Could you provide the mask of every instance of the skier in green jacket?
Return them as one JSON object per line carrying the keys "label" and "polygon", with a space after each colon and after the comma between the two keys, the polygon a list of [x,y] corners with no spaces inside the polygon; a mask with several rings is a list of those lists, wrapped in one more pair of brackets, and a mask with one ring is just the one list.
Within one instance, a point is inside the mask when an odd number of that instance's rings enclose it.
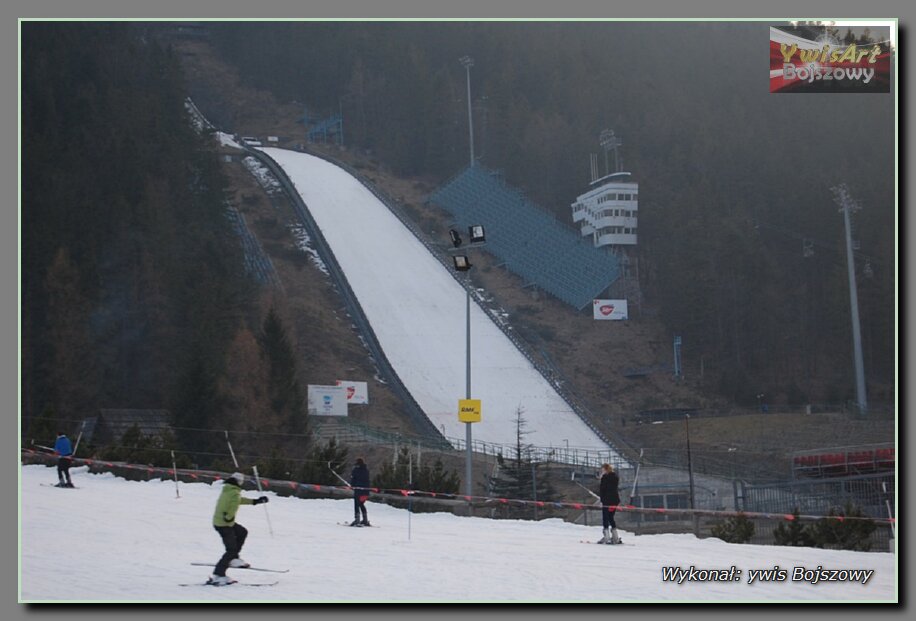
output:
{"label": "skier in green jacket", "polygon": [[245,478],[241,472],[235,472],[224,483],[214,511],[213,522],[214,527],[220,536],[225,547],[225,552],[216,565],[213,574],[206,583],[218,586],[229,584],[234,582],[225,575],[227,568],[232,567],[242,568],[250,566],[238,556],[249,531],[235,521],[236,514],[240,504],[253,505],[269,502],[265,495],[254,499],[243,497],[241,493],[241,486],[244,482]]}

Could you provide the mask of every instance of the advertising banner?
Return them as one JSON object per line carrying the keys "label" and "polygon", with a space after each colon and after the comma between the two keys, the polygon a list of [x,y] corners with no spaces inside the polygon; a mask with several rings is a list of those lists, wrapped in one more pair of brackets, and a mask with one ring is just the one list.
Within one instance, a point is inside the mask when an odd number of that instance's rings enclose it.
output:
{"label": "advertising banner", "polygon": [[321,416],[347,416],[347,408],[346,389],[342,386],[308,385],[308,411],[309,415]]}
{"label": "advertising banner", "polygon": [[368,393],[368,387],[366,382],[343,380],[337,380],[335,385],[344,387],[346,391],[346,399],[349,404],[369,404]]}
{"label": "advertising banner", "polygon": [[593,318],[596,320],[628,320],[628,314],[627,299],[595,299],[593,302]]}
{"label": "advertising banner", "polygon": [[896,29],[893,23],[886,22],[837,24],[825,25],[807,22],[800,22],[781,27],[770,27],[769,58],[770,93],[889,93],[892,73],[891,60],[894,50],[892,31]]}
{"label": "advertising banner", "polygon": [[480,422],[482,411],[481,400],[477,399],[461,399],[459,402],[459,421],[462,422],[469,423]]}

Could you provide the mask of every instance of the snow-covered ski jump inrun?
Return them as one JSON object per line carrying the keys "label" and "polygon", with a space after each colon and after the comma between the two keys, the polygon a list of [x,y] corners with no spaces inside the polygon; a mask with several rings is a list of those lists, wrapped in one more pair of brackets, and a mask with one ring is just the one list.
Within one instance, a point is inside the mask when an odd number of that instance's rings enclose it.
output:
{"label": "snow-covered ski jump inrun", "polygon": [[[465,397],[466,341],[466,292],[450,273],[372,192],[345,170],[316,156],[275,148],[259,149],[280,165],[295,186],[335,256],[389,360],[410,393],[440,431],[449,439],[464,438],[465,426],[458,419],[458,400]],[[479,306],[471,304],[471,397],[482,401],[482,421],[473,425],[473,440],[506,445],[516,444],[516,412],[521,408],[526,425],[525,443],[540,446],[564,446],[609,451],[607,444],[588,427]]]}

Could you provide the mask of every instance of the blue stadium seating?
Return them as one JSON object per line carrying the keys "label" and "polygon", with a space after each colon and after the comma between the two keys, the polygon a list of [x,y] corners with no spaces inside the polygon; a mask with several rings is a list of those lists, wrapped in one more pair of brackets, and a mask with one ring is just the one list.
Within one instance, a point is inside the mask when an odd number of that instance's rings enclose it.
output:
{"label": "blue stadium seating", "polygon": [[522,192],[506,184],[498,174],[479,165],[474,165],[466,168],[431,195],[428,201],[443,208],[453,216],[457,226],[464,228],[473,224],[484,225],[487,235],[487,250],[505,264],[507,269],[521,277],[528,284],[532,284],[580,310],[586,306],[619,277],[620,270],[617,258],[603,250],[596,248],[576,231],[562,223],[553,215],[525,198]]}

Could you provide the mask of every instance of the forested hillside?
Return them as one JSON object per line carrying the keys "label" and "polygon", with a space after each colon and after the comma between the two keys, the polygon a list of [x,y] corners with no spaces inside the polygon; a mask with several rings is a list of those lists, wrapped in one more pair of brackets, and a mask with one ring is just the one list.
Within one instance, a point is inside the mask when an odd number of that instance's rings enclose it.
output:
{"label": "forested hillside", "polygon": [[894,396],[896,211],[893,95],[770,95],[765,67],[769,32],[763,23],[565,23],[507,22],[229,23],[209,24],[210,40],[253,87],[269,90],[281,101],[297,101],[314,116],[343,112],[347,144],[369,150],[396,173],[442,182],[468,163],[466,72],[457,59],[470,54],[476,154],[484,165],[504,171],[508,181],[523,188],[531,198],[569,222],[569,205],[588,185],[589,153],[600,153],[598,133],[611,127],[622,140],[622,164],[640,183],[640,274],[649,312],[657,312],[671,334],[682,335],[687,372],[716,377],[720,393],[740,404],[753,404],[761,386],[776,403],[841,402],[854,398],[843,222],[829,187],[844,181],[864,208],[854,217],[861,320],[869,392],[872,403],[891,402]]}
{"label": "forested hillside", "polygon": [[72,23],[25,23],[22,27],[22,389],[23,430],[28,433],[39,418],[72,431],[77,421],[97,414],[100,408],[169,409],[182,432],[181,443],[203,448],[186,430],[240,422],[299,434],[305,431],[304,402],[281,313],[270,310],[245,276],[239,242],[226,216],[225,181],[212,145],[193,130],[185,110],[186,87],[174,57],[134,24]]}

